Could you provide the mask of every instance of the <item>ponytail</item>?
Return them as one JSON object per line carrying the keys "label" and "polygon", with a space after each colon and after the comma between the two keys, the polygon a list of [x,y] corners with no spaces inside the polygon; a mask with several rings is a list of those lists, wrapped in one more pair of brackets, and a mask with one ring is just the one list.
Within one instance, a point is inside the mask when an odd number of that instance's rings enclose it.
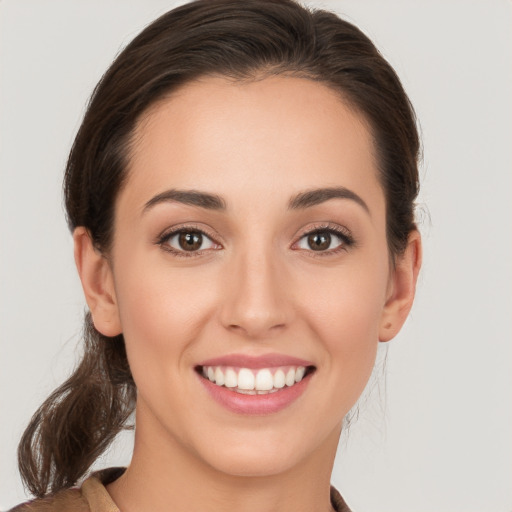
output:
{"label": "ponytail", "polygon": [[43,497],[75,485],[112,442],[119,432],[127,428],[126,423],[135,406],[136,388],[128,365],[123,336],[105,337],[94,328],[90,313],[86,313],[84,328],[84,354],[79,364],[70,378],[51,394],[33,416],[21,439],[18,449],[18,465],[25,486],[35,497]]}

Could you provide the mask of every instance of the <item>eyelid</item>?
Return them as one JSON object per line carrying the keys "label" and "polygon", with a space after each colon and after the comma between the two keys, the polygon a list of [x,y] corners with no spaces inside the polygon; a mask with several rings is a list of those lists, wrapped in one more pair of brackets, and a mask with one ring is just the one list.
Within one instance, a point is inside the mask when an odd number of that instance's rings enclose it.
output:
{"label": "eyelid", "polygon": [[[356,241],[353,236],[350,230],[344,226],[330,222],[322,222],[311,225],[306,228],[301,230],[300,234],[296,236],[291,246],[292,249],[308,251],[314,253],[315,256],[319,256],[333,254],[341,250],[346,250],[350,247],[355,245]],[[342,240],[342,244],[336,248],[323,251],[316,251],[304,249],[300,249],[295,246],[305,237],[318,232],[329,232],[337,236]]]}
{"label": "eyelid", "polygon": [[[193,256],[198,256],[206,252],[223,248],[222,238],[219,234],[207,226],[195,223],[180,223],[164,230],[156,237],[155,244],[160,245],[163,249],[176,255],[188,257]],[[314,253],[314,256],[331,255],[355,245],[356,241],[348,228],[339,224],[331,222],[319,222],[302,229],[298,235],[294,237],[294,241],[291,245],[292,249]],[[194,231],[200,233],[212,241],[218,247],[187,252],[189,251],[179,250],[165,244],[170,238],[181,232],[187,231]],[[305,237],[317,232],[323,232],[331,233],[340,238],[342,242],[337,248],[320,251],[316,251],[296,248],[297,244]]]}
{"label": "eyelid", "polygon": [[[221,237],[216,233],[212,233],[212,231],[205,226],[194,223],[182,223],[165,229],[156,237],[155,244],[161,246],[162,249],[178,256],[190,257],[193,256],[198,256],[208,251],[223,249],[222,243],[218,241]],[[218,247],[206,249],[202,249],[195,251],[186,251],[176,249],[165,243],[174,236],[182,232],[198,232],[207,238]]]}

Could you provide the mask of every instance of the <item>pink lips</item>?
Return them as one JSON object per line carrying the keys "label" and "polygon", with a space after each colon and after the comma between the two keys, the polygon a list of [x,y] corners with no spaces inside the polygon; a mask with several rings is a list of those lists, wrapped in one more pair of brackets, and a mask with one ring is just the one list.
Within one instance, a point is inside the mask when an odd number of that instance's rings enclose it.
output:
{"label": "pink lips", "polygon": [[252,356],[240,354],[233,354],[207,360],[199,363],[199,366],[223,366],[240,367],[254,369],[275,367],[282,366],[313,366],[312,362],[305,360],[281,354],[269,354],[258,356]]}
{"label": "pink lips", "polygon": [[[254,395],[242,394],[223,386],[219,386],[204,377],[198,372],[198,378],[211,397],[222,406],[229,410],[238,414],[255,415],[265,415],[279,412],[291,404],[303,394],[310,381],[311,374],[307,374],[302,381],[292,386],[283,388],[278,391],[268,394]],[[300,366],[309,367],[313,366],[311,362],[301,359],[280,354],[269,354],[255,357],[241,354],[232,354],[202,361],[197,367],[210,366],[219,366],[237,368],[246,368],[255,369],[292,366]]]}

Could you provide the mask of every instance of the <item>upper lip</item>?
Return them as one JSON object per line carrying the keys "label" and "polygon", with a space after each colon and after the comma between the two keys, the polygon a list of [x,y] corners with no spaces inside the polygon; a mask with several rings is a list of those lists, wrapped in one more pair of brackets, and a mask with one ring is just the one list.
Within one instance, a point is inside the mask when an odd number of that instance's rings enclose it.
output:
{"label": "upper lip", "polygon": [[273,353],[257,356],[241,354],[230,354],[206,360],[198,364],[198,366],[225,366],[255,369],[284,366],[313,366],[313,362],[288,355]]}

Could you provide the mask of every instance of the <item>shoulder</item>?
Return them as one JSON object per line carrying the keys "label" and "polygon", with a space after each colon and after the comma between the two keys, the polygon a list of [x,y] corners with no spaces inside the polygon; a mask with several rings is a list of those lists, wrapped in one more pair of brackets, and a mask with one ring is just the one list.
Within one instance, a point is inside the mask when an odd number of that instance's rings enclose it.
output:
{"label": "shoulder", "polygon": [[52,496],[33,500],[19,505],[9,510],[8,512],[119,512],[117,508],[111,499],[105,487],[109,483],[115,480],[124,472],[125,468],[110,468],[94,473],[85,480],[80,488],[74,488],[63,490]]}
{"label": "shoulder", "polygon": [[45,498],[33,500],[19,505],[10,510],[9,512],[90,512],[87,502],[83,498],[79,489],[73,489],[62,490],[53,496]]}

